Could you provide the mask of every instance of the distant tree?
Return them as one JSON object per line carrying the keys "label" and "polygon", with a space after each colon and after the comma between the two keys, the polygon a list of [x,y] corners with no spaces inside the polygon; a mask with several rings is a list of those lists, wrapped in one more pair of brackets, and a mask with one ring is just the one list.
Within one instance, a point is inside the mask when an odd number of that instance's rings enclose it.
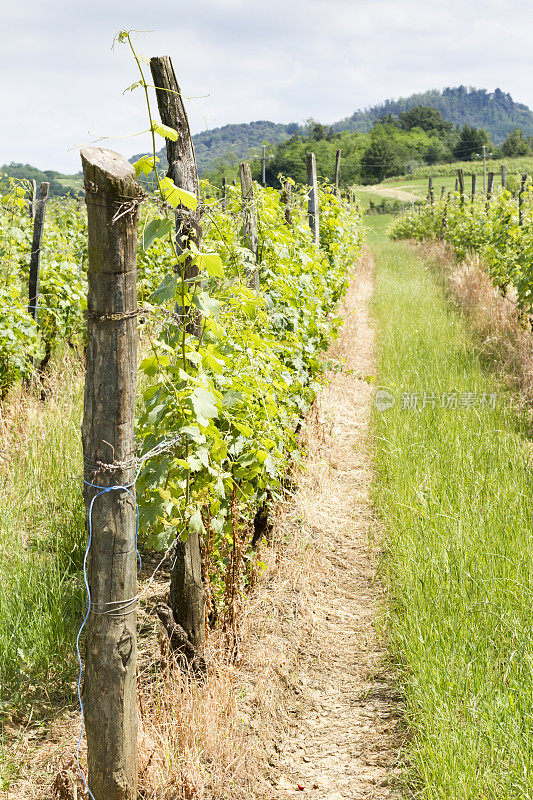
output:
{"label": "distant tree", "polygon": [[525,140],[523,132],[519,127],[515,127],[514,131],[510,132],[501,147],[502,154],[507,157],[522,156],[528,154],[529,150],[528,142]]}
{"label": "distant tree", "polygon": [[405,130],[411,130],[416,127],[420,128],[425,131],[436,131],[440,133],[452,132],[454,126],[444,119],[441,112],[433,107],[419,105],[400,113],[398,119],[399,127]]}
{"label": "distant tree", "polygon": [[471,160],[476,155],[480,154],[484,145],[488,146],[490,142],[489,134],[485,130],[469,126],[465,124],[461,130],[457,143],[453,150],[453,154],[460,160]]}
{"label": "distant tree", "polygon": [[361,161],[361,180],[363,184],[375,183],[379,183],[387,177],[400,174],[404,171],[405,157],[398,145],[384,135],[373,136],[369,147],[364,151]]}
{"label": "distant tree", "polygon": [[298,133],[299,129],[299,127],[298,123],[294,122],[287,124],[286,129],[287,133],[291,136]]}
{"label": "distant tree", "polygon": [[310,138],[315,141],[320,141],[326,139],[327,135],[326,127],[323,124],[315,122],[311,128],[310,134]]}

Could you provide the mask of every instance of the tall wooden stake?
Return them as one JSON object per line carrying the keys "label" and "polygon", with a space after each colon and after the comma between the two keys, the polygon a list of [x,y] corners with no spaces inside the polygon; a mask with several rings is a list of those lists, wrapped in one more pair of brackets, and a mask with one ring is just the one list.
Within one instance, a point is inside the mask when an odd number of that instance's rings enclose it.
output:
{"label": "tall wooden stake", "polygon": [[[136,510],[134,498],[134,422],[137,364],[137,297],[136,284],[137,206],[141,191],[131,163],[115,152],[98,148],[86,148],[81,151],[88,217],[88,306],[85,396],[82,436],[84,460],[84,498],[92,534],[88,563],[88,580],[91,602],[87,626],[84,698],[85,721],[87,734],[89,786],[96,800],[137,800],[136,618],[137,560],[135,549],[136,529]],[[101,494],[95,487],[129,486],[129,490],[117,489]]]}
{"label": "tall wooden stake", "polygon": [[519,193],[518,197],[519,213],[519,226],[523,226],[523,195],[525,190],[527,179],[527,174],[525,173],[521,175],[521,181]]}
{"label": "tall wooden stake", "polygon": [[[150,58],[150,67],[153,77],[160,116],[163,123],[177,131],[178,135],[177,141],[166,139],[168,167],[167,176],[171,178],[177,186],[194,194],[200,200],[198,174],[193,144],[186,112],[170,56]],[[199,211],[192,211],[181,205],[176,211],[176,248],[179,256],[187,247],[191,240],[200,251],[202,233]],[[201,317],[197,311],[187,308],[180,311],[186,321],[187,330],[200,338],[202,325]],[[198,265],[188,258],[185,265],[184,276],[186,281],[193,281],[198,274]]]}
{"label": "tall wooden stake", "polygon": [[32,245],[30,260],[29,283],[29,300],[28,311],[35,321],[37,320],[37,315],[39,291],[39,277],[41,250],[41,246],[43,231],[47,199],[50,185],[49,182],[42,182],[39,187],[37,198],[34,204],[35,209],[34,218],[34,225]]}
{"label": "tall wooden stake", "polygon": [[317,248],[319,247],[319,221],[318,198],[318,191],[315,153],[311,152],[307,152],[307,183],[310,188],[308,196],[308,211],[309,223],[313,236],[314,243]]}
{"label": "tall wooden stake", "polygon": [[341,150],[337,149],[336,153],[335,168],[335,175],[334,179],[335,195],[339,197],[340,176],[341,154]]}
{"label": "tall wooden stake", "polygon": [[501,184],[502,188],[506,189],[507,183],[507,168],[506,164],[502,164],[500,170],[501,168]]}
{"label": "tall wooden stake", "polygon": [[250,167],[248,163],[244,162],[240,164],[240,175],[242,202],[243,224],[243,237],[246,245],[252,254],[252,264],[247,270],[247,282],[249,287],[259,291],[259,272],[257,264],[258,244],[257,212],[254,199],[254,194],[252,176]]}
{"label": "tall wooden stake", "polygon": [[28,205],[28,210],[30,218],[33,219],[35,218],[36,205],[37,189],[36,182],[33,178],[31,182],[30,197]]}
{"label": "tall wooden stake", "polygon": [[487,211],[488,211],[492,194],[495,174],[494,172],[488,172],[487,190],[487,194],[486,207]]}
{"label": "tall wooden stake", "polygon": [[223,212],[227,212],[227,182],[226,177],[222,177],[222,196],[221,207]]}
{"label": "tall wooden stake", "polygon": [[458,169],[458,177],[460,196],[460,201],[462,207],[464,204],[464,174],[462,169]]}
{"label": "tall wooden stake", "polygon": [[471,182],[472,180],[471,187],[472,185],[471,194],[471,199],[472,203],[474,202],[476,194],[477,176],[476,172],[471,175]]}
{"label": "tall wooden stake", "polygon": [[264,189],[266,186],[266,147],[267,146],[263,145],[262,150],[262,185]]}
{"label": "tall wooden stake", "polygon": [[[161,121],[178,132],[178,138],[176,142],[166,138],[167,157],[169,166],[167,174],[177,186],[195,194],[199,201],[199,181],[194,149],[187,116],[171,59],[167,56],[150,58],[150,66],[154,82]],[[200,539],[198,534],[190,532],[185,543],[177,535],[175,560],[171,575],[170,602],[175,621],[185,630],[190,641],[197,650],[201,650],[205,640],[205,588],[203,583]],[[202,233],[199,211],[194,212],[181,207],[176,213],[176,240],[178,256],[192,240],[200,251]],[[187,330],[199,337],[201,333],[202,321],[200,314],[195,312],[190,320],[190,309],[182,309],[181,313],[188,319]],[[198,274],[198,267],[191,259],[187,259],[184,272],[184,279],[191,282]]]}
{"label": "tall wooden stake", "polygon": [[292,185],[290,180],[286,180],[283,185],[283,187],[280,198],[281,202],[285,204],[285,209],[284,214],[287,225],[292,225]]}

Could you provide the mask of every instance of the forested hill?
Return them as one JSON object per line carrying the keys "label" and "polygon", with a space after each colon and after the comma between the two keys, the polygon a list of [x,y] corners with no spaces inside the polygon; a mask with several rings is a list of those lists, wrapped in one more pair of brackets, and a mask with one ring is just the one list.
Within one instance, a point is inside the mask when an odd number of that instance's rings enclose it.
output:
{"label": "forested hill", "polygon": [[441,91],[431,90],[395,100],[389,100],[364,110],[360,110],[332,126],[335,131],[347,130],[365,132],[369,131],[376,120],[389,114],[396,117],[401,113],[419,105],[432,107],[440,110],[445,120],[461,126],[465,124],[486,130],[496,144],[501,143],[512,129],[520,127],[526,136],[533,136],[533,113],[527,106],[514,102],[511,96],[497,88],[494,92],[470,87],[460,86],[455,88],[448,87]]}
{"label": "forested hill", "polygon": [[[256,151],[264,143],[277,144],[287,139],[295,133],[299,131],[300,127],[297,123],[279,124],[268,121],[255,121],[250,123],[230,124],[201,132],[193,136],[197,164],[200,175],[221,159],[233,163],[237,163]],[[161,169],[167,169],[166,150],[164,146],[158,154]],[[132,162],[138,159],[142,154],[131,157]]]}
{"label": "forested hill", "polygon": [[[515,103],[510,95],[497,88],[494,92],[461,86],[453,88],[446,88],[442,91],[432,90],[396,100],[388,100],[364,110],[355,111],[352,115],[332,125],[334,131],[369,132],[377,120],[388,115],[396,116],[419,105],[432,107],[440,110],[445,120],[459,126],[468,125],[486,130],[495,144],[500,144],[513,129],[520,127],[526,137],[533,136],[533,114],[526,105]],[[296,123],[278,124],[266,120],[248,123],[227,125],[195,134],[193,138],[199,171],[202,175],[222,159],[228,164],[236,163],[257,152],[263,143],[274,145],[286,140],[295,133],[306,135],[308,125],[300,126]],[[162,168],[166,168],[166,152],[164,147],[159,154]],[[135,160],[140,156],[134,156],[131,160]]]}

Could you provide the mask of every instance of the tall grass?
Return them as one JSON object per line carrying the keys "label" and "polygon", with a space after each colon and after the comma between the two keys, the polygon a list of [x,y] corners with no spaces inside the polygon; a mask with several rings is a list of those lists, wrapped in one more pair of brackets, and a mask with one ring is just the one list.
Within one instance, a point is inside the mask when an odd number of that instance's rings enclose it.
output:
{"label": "tall grass", "polygon": [[374,413],[376,485],[375,502],[386,529],[386,553],[384,568],[390,593],[388,624],[392,646],[403,671],[407,716],[413,735],[410,752],[418,797],[454,800],[503,800],[533,798],[533,507],[529,445],[524,424],[511,411],[503,386],[483,371],[462,320],[451,312],[423,262],[416,258],[406,243],[376,246],[377,280],[374,309],[380,332],[379,382],[398,398],[405,392],[499,392],[496,409],[427,407],[420,411],[403,410],[399,401],[393,409]]}
{"label": "tall grass", "polygon": [[0,445],[3,457],[0,461],[0,717],[22,718],[29,703],[37,698],[53,703],[62,700],[71,687],[75,669],[74,637],[82,609],[83,593],[80,571],[84,542],[84,510],[80,487],[81,462],[80,427],[82,398],[80,381],[70,369],[61,374],[61,387],[47,404],[25,399],[10,405],[1,418]]}

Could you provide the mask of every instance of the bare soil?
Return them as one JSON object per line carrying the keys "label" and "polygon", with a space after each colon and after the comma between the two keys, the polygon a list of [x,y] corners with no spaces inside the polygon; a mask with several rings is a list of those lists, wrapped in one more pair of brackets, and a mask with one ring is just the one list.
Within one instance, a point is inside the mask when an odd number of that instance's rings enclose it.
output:
{"label": "bare soil", "polygon": [[399,797],[394,787],[403,737],[398,713],[399,701],[390,669],[387,665],[383,638],[375,631],[384,592],[376,575],[379,541],[379,532],[368,493],[372,478],[369,424],[373,391],[372,383],[364,379],[374,372],[374,332],[369,314],[373,265],[369,254],[358,267],[342,311],[345,321],[339,339],[328,355],[345,362],[347,371],[335,373],[319,397],[315,425],[310,421],[307,452],[292,513],[292,524],[307,543],[306,560],[311,569],[298,612],[285,626],[285,640],[298,640],[298,655],[287,692],[288,724],[285,736],[277,743],[268,776],[271,788],[260,795],[272,798],[292,798],[308,794],[314,798],[333,800]]}

